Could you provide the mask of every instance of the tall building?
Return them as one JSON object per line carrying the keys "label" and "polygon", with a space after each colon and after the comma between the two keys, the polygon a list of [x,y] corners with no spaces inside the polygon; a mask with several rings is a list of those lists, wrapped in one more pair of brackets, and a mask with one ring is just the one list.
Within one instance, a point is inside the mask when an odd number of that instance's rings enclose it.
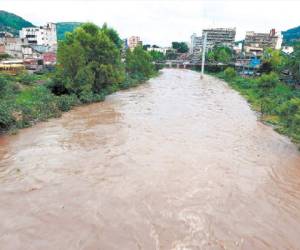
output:
{"label": "tall building", "polygon": [[141,41],[139,36],[131,36],[130,38],[129,36],[128,43],[128,47],[131,49],[133,49],[139,45],[142,45],[142,41]]}
{"label": "tall building", "polygon": [[190,59],[192,63],[198,63],[200,61],[202,49],[203,43],[203,37],[201,36],[197,36],[196,32],[195,34],[194,32],[193,35],[191,37],[191,42],[190,51],[191,57]]}
{"label": "tall building", "polygon": [[214,47],[215,46],[226,46],[232,48],[234,47],[235,37],[236,33],[236,29],[234,28],[214,28],[210,29],[205,29],[202,31],[202,35],[204,38],[204,34],[207,33],[207,47],[210,49]]}
{"label": "tall building", "polygon": [[23,47],[28,45],[28,43],[27,39],[15,37],[6,37],[4,42],[5,52],[7,54],[11,56],[12,57],[20,59],[23,58],[23,54],[22,51]]}
{"label": "tall building", "polygon": [[262,54],[265,48],[281,49],[282,40],[282,36],[280,32],[276,32],[276,30],[275,29],[271,29],[269,33],[256,33],[252,31],[250,31],[246,32],[246,35],[244,45],[244,51],[249,54],[253,54],[260,55]]}
{"label": "tall building", "polygon": [[203,39],[202,36],[197,36],[196,32],[195,34],[194,32],[193,35],[191,37],[191,42],[190,53],[193,54],[201,52],[202,48],[202,43]]}
{"label": "tall building", "polygon": [[48,23],[44,26],[36,27],[31,27],[23,28],[20,32],[20,38],[25,38],[27,39],[29,44],[38,45],[48,46],[51,47],[56,48],[57,44],[56,24],[52,23]]}

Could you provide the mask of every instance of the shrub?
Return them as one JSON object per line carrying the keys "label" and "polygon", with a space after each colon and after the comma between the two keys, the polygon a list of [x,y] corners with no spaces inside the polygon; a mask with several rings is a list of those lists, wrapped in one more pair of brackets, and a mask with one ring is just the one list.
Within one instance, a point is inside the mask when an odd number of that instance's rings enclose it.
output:
{"label": "shrub", "polygon": [[59,109],[60,110],[64,112],[68,111],[74,106],[78,105],[80,101],[79,100],[76,95],[62,95],[57,97],[57,105]]}
{"label": "shrub", "polygon": [[30,74],[26,72],[22,72],[18,77],[19,81],[23,84],[27,85],[31,85],[33,84],[35,80],[35,76],[32,74]]}
{"label": "shrub", "polygon": [[57,98],[44,86],[37,86],[25,90],[17,97],[16,102],[18,109],[22,111],[23,121],[27,124],[33,121],[45,120],[52,117],[56,117],[60,115],[60,111],[56,102]]}
{"label": "shrub", "polygon": [[263,74],[262,76],[257,79],[257,85],[259,88],[266,89],[273,88],[279,83],[279,79],[278,75],[274,72],[272,72],[268,74]]}
{"label": "shrub", "polygon": [[11,106],[7,103],[3,101],[0,101],[0,129],[2,130],[6,130],[13,126],[15,122],[15,119],[12,114],[12,110]]}
{"label": "shrub", "polygon": [[227,80],[231,80],[236,77],[236,70],[235,72],[234,68],[229,67],[225,69],[224,74],[224,78]]}
{"label": "shrub", "polygon": [[82,103],[89,103],[103,101],[105,98],[105,94],[104,92],[99,94],[96,94],[90,91],[83,91],[80,96],[79,98]]}

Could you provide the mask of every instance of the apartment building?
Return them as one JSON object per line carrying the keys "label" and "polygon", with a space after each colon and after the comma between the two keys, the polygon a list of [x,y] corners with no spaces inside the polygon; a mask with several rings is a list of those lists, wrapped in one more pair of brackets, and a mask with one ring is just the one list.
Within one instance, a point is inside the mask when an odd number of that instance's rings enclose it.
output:
{"label": "apartment building", "polygon": [[205,32],[207,35],[207,48],[210,49],[214,47],[215,46],[226,46],[230,48],[233,48],[234,46],[236,31],[236,29],[234,28],[214,28],[210,29],[204,29],[202,32],[202,36],[204,37]]}
{"label": "apartment building", "polygon": [[140,45],[142,45],[142,41],[141,41],[139,36],[131,36],[130,38],[129,36],[127,43],[128,41],[128,46],[130,49],[134,49],[136,47]]}
{"label": "apartment building", "polygon": [[271,29],[269,33],[255,33],[254,31],[250,31],[246,32],[246,35],[244,45],[244,52],[248,54],[254,54],[258,55],[258,56],[262,54],[265,48],[280,49],[281,49],[282,41],[282,34],[274,29]]}
{"label": "apartment building", "polygon": [[196,32],[195,34],[194,32],[191,37],[190,53],[192,54],[196,54],[201,52],[202,48],[203,37],[201,36],[197,36]]}
{"label": "apartment building", "polygon": [[56,24],[52,23],[48,23],[44,26],[36,27],[30,27],[24,28],[19,32],[20,38],[27,39],[29,44],[37,45],[50,46],[50,47],[55,49],[57,46]]}

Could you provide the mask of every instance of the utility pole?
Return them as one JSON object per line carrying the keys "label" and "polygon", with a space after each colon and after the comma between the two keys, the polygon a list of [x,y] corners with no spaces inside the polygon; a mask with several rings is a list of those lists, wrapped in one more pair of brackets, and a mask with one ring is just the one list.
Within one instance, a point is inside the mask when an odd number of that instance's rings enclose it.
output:
{"label": "utility pole", "polygon": [[203,44],[202,53],[202,58],[201,73],[201,79],[203,79],[204,75],[205,58],[206,47],[207,39],[207,34],[205,31],[204,36]]}

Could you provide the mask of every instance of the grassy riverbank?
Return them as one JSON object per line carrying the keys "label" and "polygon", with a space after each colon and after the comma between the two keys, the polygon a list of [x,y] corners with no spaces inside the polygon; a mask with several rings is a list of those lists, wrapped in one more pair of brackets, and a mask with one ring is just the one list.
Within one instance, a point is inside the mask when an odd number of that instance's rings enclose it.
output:
{"label": "grassy riverbank", "polygon": [[240,76],[231,68],[227,68],[225,71],[213,74],[213,75],[226,81],[232,88],[236,90],[244,96],[251,105],[254,110],[259,112],[262,121],[273,126],[277,132],[281,133],[288,136],[299,146],[300,142],[300,89],[298,89],[293,86],[289,86],[279,80],[279,78],[277,74],[273,72],[258,77],[250,78],[245,78]]}
{"label": "grassy riverbank", "polygon": [[74,107],[94,102],[104,101],[106,96],[119,90],[135,87],[143,83],[151,77],[158,75],[158,71],[154,71],[149,77],[135,76],[128,76],[125,81],[119,84],[115,84],[105,88],[96,94],[92,92],[86,92],[79,96],[72,94],[55,95],[51,90],[53,83],[52,75],[29,75],[25,73],[15,76],[0,74],[0,133],[14,133],[19,129],[31,126],[40,121],[44,121],[50,118],[60,117],[62,113],[68,111]]}

